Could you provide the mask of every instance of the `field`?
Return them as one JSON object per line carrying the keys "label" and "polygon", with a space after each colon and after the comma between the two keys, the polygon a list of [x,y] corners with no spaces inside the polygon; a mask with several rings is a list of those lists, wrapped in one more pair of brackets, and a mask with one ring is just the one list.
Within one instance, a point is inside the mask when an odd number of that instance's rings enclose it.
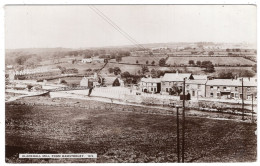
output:
{"label": "field", "polygon": [[[63,103],[83,103],[90,106],[89,108],[71,107],[38,106],[16,105],[6,105],[6,162],[10,163],[23,162],[31,163],[38,162],[99,162],[176,162],[177,158],[176,153],[176,117],[173,115],[142,114],[134,112],[118,111],[123,105],[113,105],[114,110],[108,110],[103,107],[105,103],[94,101],[85,101],[68,99],[65,101],[59,101]],[[187,125],[185,159],[186,162],[249,162],[256,161],[256,134],[255,136],[256,125],[229,120],[217,120],[205,118],[193,117],[187,117],[186,120]],[[98,157],[97,159],[26,159],[18,159],[18,153],[97,153]],[[30,97],[26,100],[30,101]]]}
{"label": "field", "polygon": [[[152,69],[165,71],[166,70],[170,70],[172,69],[190,73],[192,72],[194,74],[204,74],[214,76],[218,76],[219,73],[226,72],[231,72],[234,74],[238,75],[244,70],[248,70],[254,72],[252,69],[252,67],[242,67],[244,68],[238,67],[215,67],[215,72],[213,73],[208,73],[202,70],[204,70],[205,69],[198,67],[168,67],[152,66],[148,66],[148,68],[151,72]],[[108,63],[105,68],[100,72],[104,73],[109,74],[108,69],[111,68],[118,67],[120,68],[122,72],[128,71],[131,74],[137,74],[139,69],[141,72],[141,66],[139,65],[131,65],[112,63]]]}
{"label": "field", "polygon": [[[164,58],[167,56],[162,57],[164,56],[158,57],[137,57],[127,56],[129,57],[123,57],[121,62],[120,60],[120,63],[137,64],[136,62],[138,59],[138,64],[146,64],[146,61],[150,62],[148,63],[151,64],[154,60],[155,64],[153,65],[157,65],[159,64],[159,60],[162,58]],[[113,60],[109,60],[112,62],[116,62],[114,58]]]}
{"label": "field", "polygon": [[193,60],[196,64],[197,61],[210,61],[214,64],[221,65],[239,65],[237,64],[244,65],[254,65],[255,63],[247,59],[240,57],[169,57],[166,63],[171,65],[178,64],[178,65],[181,64],[187,65],[189,64],[189,60]]}

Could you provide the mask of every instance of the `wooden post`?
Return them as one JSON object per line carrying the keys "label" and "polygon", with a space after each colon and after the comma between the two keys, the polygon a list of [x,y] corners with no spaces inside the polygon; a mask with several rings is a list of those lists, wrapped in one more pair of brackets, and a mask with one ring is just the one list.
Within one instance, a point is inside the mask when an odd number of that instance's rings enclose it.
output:
{"label": "wooden post", "polygon": [[185,79],[184,77],[183,86],[183,113],[182,117],[183,115],[182,124],[182,163],[184,163],[184,159],[185,145]]}
{"label": "wooden post", "polygon": [[253,114],[254,110],[253,105],[253,93],[252,95],[252,115],[251,119],[252,123],[254,123],[253,118]]}
{"label": "wooden post", "polygon": [[244,90],[243,81],[243,77],[242,80],[242,120],[246,120],[244,118]]}
{"label": "wooden post", "polygon": [[178,161],[177,159],[178,163],[180,163],[180,149],[179,134],[179,107],[177,107],[177,155]]}

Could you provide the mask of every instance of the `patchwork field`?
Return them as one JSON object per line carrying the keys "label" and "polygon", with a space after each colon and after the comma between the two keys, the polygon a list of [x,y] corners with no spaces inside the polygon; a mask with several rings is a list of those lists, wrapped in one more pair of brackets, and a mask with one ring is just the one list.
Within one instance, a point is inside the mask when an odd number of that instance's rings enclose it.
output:
{"label": "patchwork field", "polygon": [[[117,111],[123,106],[119,105],[113,105],[114,110],[109,110],[101,106],[105,103],[94,101],[84,101],[76,100],[92,107],[91,108],[42,106],[12,105],[6,105],[6,162],[11,163],[25,162],[29,163],[40,162],[70,162],[155,162],[177,162],[176,147],[176,117],[172,115],[141,114],[132,112]],[[186,117],[187,125],[185,159],[186,162],[249,162],[256,161],[256,145],[257,141],[255,133],[256,125],[228,120],[215,120],[206,118],[192,117]],[[18,159],[18,153],[97,153],[98,159]],[[66,103],[75,101],[68,99]]]}
{"label": "patchwork field", "polygon": [[169,57],[166,63],[171,65],[178,64],[178,65],[182,64],[187,65],[189,64],[189,60],[193,60],[196,64],[197,61],[210,61],[214,64],[221,65],[239,65],[237,64],[244,65],[254,65],[255,63],[247,59],[240,57]]}
{"label": "patchwork field", "polygon": [[[129,57],[123,57],[121,62],[120,60],[120,63],[126,63],[133,64],[137,64],[136,61],[138,61],[138,64],[146,64],[146,61],[150,62],[147,64],[151,64],[154,60],[156,66],[157,65],[159,64],[159,60],[162,58],[164,58],[167,56],[157,57],[135,57],[127,56]],[[114,59],[112,60],[109,61],[111,62],[116,62],[116,60]]]}

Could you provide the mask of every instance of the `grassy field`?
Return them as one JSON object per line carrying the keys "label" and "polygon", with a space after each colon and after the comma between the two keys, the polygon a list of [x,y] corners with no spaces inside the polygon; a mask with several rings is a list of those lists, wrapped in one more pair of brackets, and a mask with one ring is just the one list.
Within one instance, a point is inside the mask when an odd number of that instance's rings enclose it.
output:
{"label": "grassy field", "polygon": [[171,65],[178,64],[182,64],[187,65],[189,64],[189,60],[193,60],[196,64],[197,61],[210,61],[214,64],[223,65],[238,65],[236,64],[245,65],[254,65],[255,63],[247,59],[240,57],[169,57],[166,63]]}
{"label": "grassy field", "polygon": [[[177,158],[176,151],[176,117],[172,115],[164,115],[142,114],[131,112],[118,111],[122,105],[114,105],[112,110],[108,110],[103,107],[104,103],[93,101],[86,101],[76,100],[80,103],[91,106],[90,108],[79,108],[42,106],[12,105],[6,105],[6,162],[10,163],[23,162],[31,163],[38,162],[139,162],[176,162]],[[256,160],[256,134],[255,136],[256,125],[228,120],[215,120],[206,118],[192,117],[186,117],[187,125],[185,159],[186,162],[251,162]],[[98,159],[18,159],[18,153],[98,153]],[[73,100],[67,99],[67,103],[73,103]]]}
{"label": "grassy field", "polygon": [[[147,64],[151,64],[154,60],[155,64],[153,65],[157,65],[159,64],[159,60],[162,58],[166,58],[166,56],[156,57],[137,57],[127,56],[129,57],[123,57],[121,62],[120,60],[120,63],[126,63],[133,64],[137,64],[136,62],[138,59],[138,64],[146,64],[146,61],[150,62]],[[113,60],[109,60],[112,62],[116,62],[116,61],[114,58]]]}
{"label": "grassy field", "polygon": [[[215,76],[218,76],[219,73],[226,72],[231,72],[238,75],[243,71],[241,70],[248,70],[253,72],[252,67],[242,67],[244,68],[238,67],[215,67],[215,72],[211,73],[206,73],[208,72],[202,71],[205,69],[198,67],[168,67],[152,66],[148,66],[148,68],[151,72],[152,69],[159,70],[164,70],[162,71],[174,69],[175,70],[180,70],[184,72],[185,72],[185,70],[190,73],[192,72],[194,74],[203,74]],[[108,63],[105,68],[100,72],[104,73],[109,74],[108,69],[111,68],[118,67],[120,68],[122,72],[128,71],[131,74],[137,74],[139,69],[140,70],[141,70],[141,66],[139,65],[131,65],[112,63]]]}

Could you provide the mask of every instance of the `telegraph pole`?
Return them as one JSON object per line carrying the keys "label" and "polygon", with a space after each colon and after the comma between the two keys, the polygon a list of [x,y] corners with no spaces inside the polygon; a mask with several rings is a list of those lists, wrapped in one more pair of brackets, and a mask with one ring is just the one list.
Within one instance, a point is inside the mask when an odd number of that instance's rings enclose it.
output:
{"label": "telegraph pole", "polygon": [[179,132],[179,107],[177,107],[177,155],[178,161],[177,159],[178,163],[180,163],[180,147]]}
{"label": "telegraph pole", "polygon": [[242,79],[242,120],[244,120],[244,90],[243,81],[243,77]]}
{"label": "telegraph pole", "polygon": [[251,120],[253,124],[253,111],[254,113],[253,104],[253,93],[252,96],[252,117]]}
{"label": "telegraph pole", "polygon": [[183,86],[183,115],[182,120],[183,118],[182,123],[182,163],[184,163],[184,158],[185,144],[185,96],[186,98],[185,93],[185,79],[184,77]]}

